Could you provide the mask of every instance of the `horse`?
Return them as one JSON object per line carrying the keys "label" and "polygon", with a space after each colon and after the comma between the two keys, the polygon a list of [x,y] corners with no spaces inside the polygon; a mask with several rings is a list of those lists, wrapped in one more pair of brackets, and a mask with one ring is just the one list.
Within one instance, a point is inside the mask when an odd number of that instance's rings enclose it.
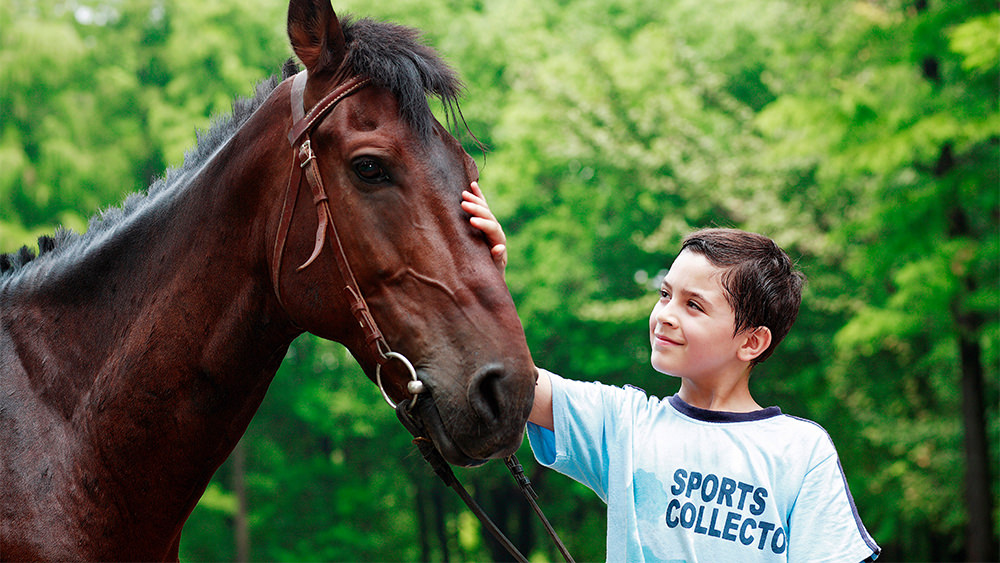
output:
{"label": "horse", "polygon": [[537,376],[512,298],[481,234],[474,230],[460,207],[461,191],[479,176],[475,162],[429,108],[428,97],[440,98],[454,121],[461,84],[453,70],[412,29],[368,19],[338,18],[328,0],[290,0],[287,23],[290,44],[299,62],[259,85],[253,98],[234,102],[233,112],[202,137],[181,165],[120,206],[93,218],[84,235],[61,229],[39,241],[40,255],[25,251],[0,257],[0,554],[4,559],[177,560],[181,529],[213,475],[246,430],[292,340],[305,332],[344,344],[390,402],[407,408],[448,462],[468,467],[512,454],[521,443]]}

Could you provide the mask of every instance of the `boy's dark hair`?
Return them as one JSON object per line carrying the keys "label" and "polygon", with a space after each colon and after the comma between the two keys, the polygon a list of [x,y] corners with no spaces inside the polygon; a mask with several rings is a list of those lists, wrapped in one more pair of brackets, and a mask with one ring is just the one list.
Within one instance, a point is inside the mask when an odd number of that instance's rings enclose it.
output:
{"label": "boy's dark hair", "polygon": [[771,331],[772,339],[770,346],[750,363],[755,365],[767,359],[789,331],[797,316],[801,300],[801,290],[806,278],[801,271],[797,270],[788,255],[768,237],[740,230],[712,228],[697,231],[685,237],[681,248],[703,255],[713,265],[726,270],[721,280],[727,299],[735,314],[735,335],[747,329],[765,326]]}

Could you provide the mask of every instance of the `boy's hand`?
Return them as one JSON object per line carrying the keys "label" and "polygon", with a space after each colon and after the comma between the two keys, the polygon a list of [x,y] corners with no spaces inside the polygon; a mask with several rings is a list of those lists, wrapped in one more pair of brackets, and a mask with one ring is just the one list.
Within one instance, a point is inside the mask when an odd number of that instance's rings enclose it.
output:
{"label": "boy's hand", "polygon": [[504,275],[508,259],[506,248],[506,238],[501,226],[490,210],[485,198],[476,181],[472,182],[469,190],[463,191],[462,209],[471,215],[470,221],[471,225],[485,234],[491,249],[493,260],[500,273]]}

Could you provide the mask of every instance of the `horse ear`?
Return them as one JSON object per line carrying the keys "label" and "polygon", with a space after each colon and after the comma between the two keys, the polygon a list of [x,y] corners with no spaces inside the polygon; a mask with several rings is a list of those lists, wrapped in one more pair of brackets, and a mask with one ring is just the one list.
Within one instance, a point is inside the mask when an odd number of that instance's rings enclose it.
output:
{"label": "horse ear", "polygon": [[338,68],[344,57],[346,50],[344,36],[335,13],[329,0],[291,0],[288,13],[287,30],[291,44],[296,55],[310,73],[314,75],[324,71],[333,72]]}

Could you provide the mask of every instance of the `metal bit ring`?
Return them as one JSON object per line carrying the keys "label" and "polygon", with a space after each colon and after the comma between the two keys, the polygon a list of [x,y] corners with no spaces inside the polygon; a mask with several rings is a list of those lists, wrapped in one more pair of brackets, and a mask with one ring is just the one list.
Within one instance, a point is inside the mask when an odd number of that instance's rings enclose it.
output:
{"label": "metal bit ring", "polygon": [[[411,401],[410,408],[414,406],[420,393],[424,391],[425,387],[422,381],[420,381],[412,364],[405,356],[396,352],[389,351],[384,354],[387,359],[395,359],[403,363],[409,372],[412,378],[407,384],[407,389],[413,396]],[[381,379],[381,370],[382,364],[376,365],[376,382],[385,400],[394,410],[397,405],[388,395],[383,386]]]}

